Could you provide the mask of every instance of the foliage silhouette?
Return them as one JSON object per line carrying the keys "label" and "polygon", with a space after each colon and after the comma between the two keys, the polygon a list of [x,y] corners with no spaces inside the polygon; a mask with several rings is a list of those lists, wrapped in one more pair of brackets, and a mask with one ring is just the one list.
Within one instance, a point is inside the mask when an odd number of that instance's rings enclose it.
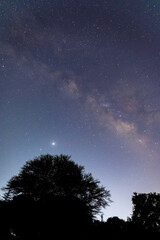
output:
{"label": "foliage silhouette", "polygon": [[107,219],[107,226],[110,230],[111,231],[121,231],[125,226],[125,221],[121,219],[116,216],[115,217],[111,217]]}
{"label": "foliage silhouette", "polygon": [[106,207],[111,201],[110,196],[110,192],[106,190],[103,186],[100,186],[100,181],[96,180],[92,177],[91,173],[87,174],[84,171],[84,167],[78,165],[70,159],[70,156],[64,155],[59,155],[54,156],[48,155],[41,155],[41,156],[32,160],[27,162],[22,168],[19,174],[13,177],[8,181],[7,186],[3,190],[5,191],[4,198],[7,200],[19,195],[20,194],[26,194],[32,196],[36,200],[42,199],[44,197],[49,194],[56,196],[72,196],[76,197],[86,203],[86,205],[89,209],[91,216],[99,213],[102,207]]}
{"label": "foliage silhouette", "polygon": [[0,202],[0,211],[1,215],[0,230],[0,238],[6,240],[47,240],[56,238],[61,239],[67,238],[71,240],[79,238],[80,239],[92,240],[104,238],[105,240],[110,235],[113,239],[120,238],[126,239],[131,238],[137,238],[143,235],[143,238],[160,239],[160,194],[155,193],[143,194],[134,193],[132,198],[133,206],[133,216],[126,221],[117,217],[108,218],[106,222],[95,220],[94,215],[100,212],[101,208],[110,204],[110,192],[100,185],[99,181],[94,179],[90,173],[86,174],[83,166],[79,166],[66,155],[53,156],[49,155],[41,155],[41,156],[25,163],[18,175],[11,178],[4,189],[4,198]]}
{"label": "foliage silhouette", "polygon": [[56,196],[50,195],[46,196],[42,199],[37,201],[28,195],[20,195],[15,197],[11,201],[6,202],[5,209],[3,205],[3,209],[5,210],[5,215],[9,221],[4,225],[8,227],[4,232],[5,239],[10,239],[14,234],[15,239],[19,239],[23,240],[28,239],[51,239],[57,236],[61,239],[65,237],[75,238],[75,231],[79,236],[86,235],[86,231],[88,232],[89,228],[92,223],[92,219],[88,212],[86,205],[82,201],[77,198],[73,197]]}
{"label": "foliage silhouette", "polygon": [[42,240],[56,239],[54,238],[62,239],[67,238],[72,240],[77,238],[91,240],[103,238],[105,239],[111,235],[113,239],[120,238],[127,239],[131,237],[136,239],[143,235],[143,238],[160,239],[160,233],[154,229],[147,229],[141,225],[139,225],[131,219],[125,221],[116,217],[108,218],[107,222],[101,222],[97,220],[93,220],[90,215],[88,208],[85,203],[77,197],[69,196],[53,196],[51,193],[36,201],[31,195],[23,194],[14,197],[10,200],[0,202],[1,219],[0,232],[1,239],[10,240],[16,239],[23,240]]}
{"label": "foliage silhouette", "polygon": [[132,197],[133,208],[132,221],[136,224],[143,227],[148,230],[151,230],[160,231],[160,194],[154,193],[147,193],[149,194],[144,193],[138,194],[139,193],[134,193]]}

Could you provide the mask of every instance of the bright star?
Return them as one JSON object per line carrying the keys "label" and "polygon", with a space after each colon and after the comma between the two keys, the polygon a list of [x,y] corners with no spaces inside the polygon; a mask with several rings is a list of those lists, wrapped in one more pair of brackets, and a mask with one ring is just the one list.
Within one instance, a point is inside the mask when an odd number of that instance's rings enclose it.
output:
{"label": "bright star", "polygon": [[54,146],[57,144],[54,142],[52,142],[51,145]]}

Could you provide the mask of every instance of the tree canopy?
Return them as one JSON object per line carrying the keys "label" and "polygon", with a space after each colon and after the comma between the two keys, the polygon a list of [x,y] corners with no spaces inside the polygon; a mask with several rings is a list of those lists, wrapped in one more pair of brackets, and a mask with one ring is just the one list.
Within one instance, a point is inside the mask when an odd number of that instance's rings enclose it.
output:
{"label": "tree canopy", "polygon": [[104,186],[100,186],[100,181],[93,178],[91,173],[86,174],[84,167],[79,165],[72,161],[70,156],[66,155],[57,155],[53,156],[48,154],[46,155],[42,155],[32,160],[26,162],[26,163],[21,169],[18,175],[14,176],[8,181],[7,185],[2,189],[5,191],[4,198],[7,199],[12,199],[19,195],[28,195],[33,196],[34,200],[38,200],[43,198],[49,194],[56,197],[57,196],[69,196],[76,197],[84,202],[88,208],[89,207],[91,214],[94,215],[100,212],[101,208],[107,207],[111,201],[110,196],[110,191],[106,190]]}
{"label": "tree canopy", "polygon": [[151,193],[145,194],[147,193],[143,193],[137,194],[139,193],[134,193],[132,197],[133,206],[133,210],[132,221],[137,224],[149,230],[160,230],[160,194],[158,193]]}

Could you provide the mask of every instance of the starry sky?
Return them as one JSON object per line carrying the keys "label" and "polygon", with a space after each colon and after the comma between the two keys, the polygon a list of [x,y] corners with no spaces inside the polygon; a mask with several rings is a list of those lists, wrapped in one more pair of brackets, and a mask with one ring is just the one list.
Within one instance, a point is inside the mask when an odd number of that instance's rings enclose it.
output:
{"label": "starry sky", "polygon": [[132,204],[131,200],[133,192],[160,192],[160,66],[160,0],[120,0],[116,1],[110,0],[0,0],[0,153],[0,187],[4,186],[13,175],[17,174],[26,161],[42,154],[66,154],[71,155],[73,160],[77,163],[85,166],[85,171],[92,173],[93,177],[100,180],[101,184],[110,190],[113,202],[104,212],[104,219],[115,216],[126,220],[132,213]]}

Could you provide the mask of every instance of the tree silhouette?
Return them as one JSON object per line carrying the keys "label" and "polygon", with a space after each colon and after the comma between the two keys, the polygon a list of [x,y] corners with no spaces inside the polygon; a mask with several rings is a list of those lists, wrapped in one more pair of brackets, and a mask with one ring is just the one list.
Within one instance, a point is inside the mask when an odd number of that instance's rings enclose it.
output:
{"label": "tree silhouette", "polygon": [[27,195],[31,196],[35,200],[39,200],[48,195],[63,197],[61,196],[69,196],[76,197],[85,203],[89,210],[91,215],[93,216],[98,213],[99,213],[102,207],[106,207],[111,202],[110,197],[110,192],[100,185],[100,181],[96,180],[92,177],[91,173],[86,174],[83,166],[80,166],[73,161],[72,161],[70,156],[66,155],[57,155],[53,156],[48,154],[35,158],[34,160],[28,161],[26,163],[22,168],[19,174],[11,178],[3,189],[5,191],[4,198],[7,200],[19,195]]}
{"label": "tree silhouette", "polygon": [[18,195],[8,202],[4,201],[0,202],[1,218],[2,219],[0,227],[0,235],[4,240],[15,239],[25,240],[30,239],[38,240],[45,239],[54,239],[56,235],[61,239],[68,237],[70,239],[75,239],[75,233],[82,237],[89,233],[90,227],[92,223],[92,219],[84,202],[75,197],[72,197],[47,195],[41,199],[35,200],[29,195]]}
{"label": "tree silhouette", "polygon": [[124,220],[119,218],[116,216],[112,217],[111,217],[107,219],[107,224],[106,224],[109,229],[113,231],[122,231],[124,229],[125,225],[125,221]]}
{"label": "tree silhouette", "polygon": [[160,194],[155,193],[151,193],[145,194],[146,193],[137,194],[139,193],[134,193],[132,197],[133,207],[132,221],[136,224],[143,227],[148,230],[156,230],[160,231]]}

